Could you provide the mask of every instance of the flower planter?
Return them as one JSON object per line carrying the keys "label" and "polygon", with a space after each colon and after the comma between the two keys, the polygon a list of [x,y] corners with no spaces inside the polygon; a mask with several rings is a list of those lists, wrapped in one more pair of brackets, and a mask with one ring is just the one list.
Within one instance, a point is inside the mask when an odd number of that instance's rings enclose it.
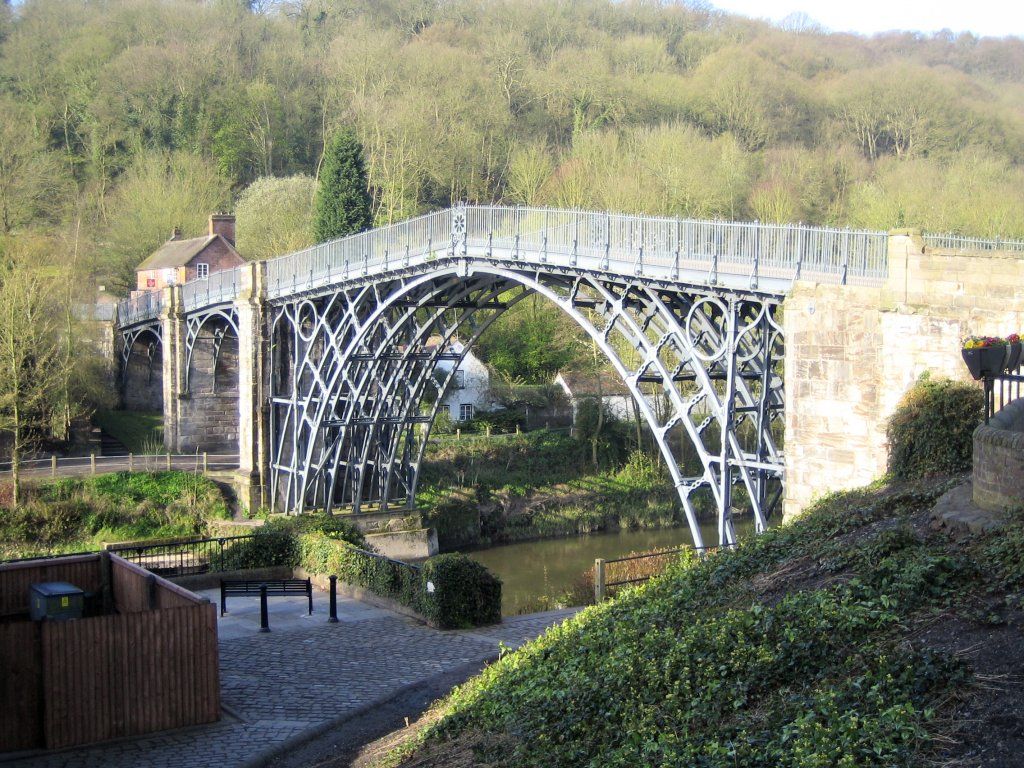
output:
{"label": "flower planter", "polygon": [[962,356],[973,378],[977,380],[987,376],[993,376],[1003,372],[1007,359],[1008,348],[1005,344],[997,346],[979,347],[969,349],[962,349]]}
{"label": "flower planter", "polygon": [[1019,342],[1009,342],[1009,351],[1005,366],[1005,370],[1007,373],[1011,373],[1015,372],[1021,362],[1022,344]]}

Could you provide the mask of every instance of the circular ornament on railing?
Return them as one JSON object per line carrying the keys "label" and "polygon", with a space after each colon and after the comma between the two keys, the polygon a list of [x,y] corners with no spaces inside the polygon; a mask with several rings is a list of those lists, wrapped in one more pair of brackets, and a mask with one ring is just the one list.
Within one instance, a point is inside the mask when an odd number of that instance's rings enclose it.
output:
{"label": "circular ornament on railing", "polygon": [[[688,342],[693,351],[695,357],[704,362],[710,362],[721,358],[726,352],[727,342],[724,325],[727,319],[728,311],[724,303],[714,297],[708,296],[695,301],[687,315],[685,330]],[[720,331],[720,343],[716,345],[704,332],[703,326],[708,321]],[[698,312],[703,314],[706,319],[702,322],[698,316]]]}
{"label": "circular ornament on railing", "polygon": [[467,224],[467,216],[465,206],[457,206],[452,213],[452,234],[453,238],[460,238],[466,234]]}

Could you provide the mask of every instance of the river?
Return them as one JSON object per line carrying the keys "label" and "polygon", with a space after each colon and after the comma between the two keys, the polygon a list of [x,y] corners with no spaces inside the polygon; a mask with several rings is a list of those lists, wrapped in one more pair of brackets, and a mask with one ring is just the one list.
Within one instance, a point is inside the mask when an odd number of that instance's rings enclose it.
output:
{"label": "river", "polygon": [[[502,578],[502,615],[515,615],[522,607],[535,605],[538,597],[547,595],[553,598],[568,590],[594,562],[595,558],[612,559],[630,553],[692,544],[689,529],[682,527],[656,530],[624,530],[564,538],[529,541],[465,552]],[[705,543],[717,542],[717,523],[710,521],[701,525]],[[753,530],[752,518],[742,518],[736,523],[738,536]]]}

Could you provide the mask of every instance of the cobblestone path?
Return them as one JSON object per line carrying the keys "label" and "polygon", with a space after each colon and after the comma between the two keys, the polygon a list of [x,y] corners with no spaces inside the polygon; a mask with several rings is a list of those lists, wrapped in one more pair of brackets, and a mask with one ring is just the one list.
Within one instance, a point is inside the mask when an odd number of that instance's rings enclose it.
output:
{"label": "cobblestone path", "polygon": [[499,643],[515,648],[576,612],[572,609],[508,618],[499,626],[475,630],[442,632],[397,615],[378,610],[368,619],[220,640],[223,718],[219,723],[0,763],[5,768],[238,768],[255,762],[285,741],[317,729],[363,707],[391,697],[402,688],[471,662],[479,662],[497,654]]}

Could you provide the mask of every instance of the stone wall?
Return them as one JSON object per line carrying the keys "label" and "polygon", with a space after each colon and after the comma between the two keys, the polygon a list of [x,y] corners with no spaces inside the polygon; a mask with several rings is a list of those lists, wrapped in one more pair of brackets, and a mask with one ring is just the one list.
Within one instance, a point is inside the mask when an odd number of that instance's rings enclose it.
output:
{"label": "stone wall", "polygon": [[[122,395],[123,407],[128,410],[139,411],[163,411],[163,375],[162,344],[157,343],[154,336],[147,333],[135,341],[122,374]],[[147,352],[151,344],[155,345],[153,351],[152,361]]]}
{"label": "stone wall", "polygon": [[867,484],[886,472],[887,459],[886,422],[905,392],[923,372],[969,381],[960,353],[962,337],[974,334],[1004,335],[1024,329],[1024,258],[1005,254],[970,254],[925,250],[919,233],[909,231],[893,233],[889,241],[889,278],[883,285],[870,287],[820,285],[808,282],[797,283],[784,303],[786,412],[786,516],[800,512],[816,495]]}
{"label": "stone wall", "polygon": [[212,328],[206,327],[196,342],[192,360],[188,393],[179,396],[177,451],[185,453],[196,451],[216,453],[237,453],[239,428],[238,384],[238,339],[231,336],[224,337],[215,371]]}
{"label": "stone wall", "polygon": [[1007,405],[991,419],[989,425],[980,425],[973,435],[973,466],[972,491],[974,504],[984,510],[1001,511],[1011,508],[1024,506],[1024,399],[1018,399]]}

